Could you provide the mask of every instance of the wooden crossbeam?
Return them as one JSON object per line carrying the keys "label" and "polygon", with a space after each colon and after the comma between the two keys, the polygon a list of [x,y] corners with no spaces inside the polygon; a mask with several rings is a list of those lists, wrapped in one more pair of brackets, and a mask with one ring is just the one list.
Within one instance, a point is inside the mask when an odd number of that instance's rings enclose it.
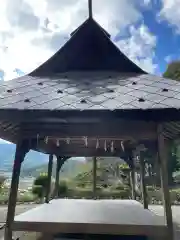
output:
{"label": "wooden crossbeam", "polygon": [[133,139],[146,140],[144,139],[151,140],[157,138],[156,131],[156,124],[148,122],[134,122],[123,121],[119,122],[102,122],[97,124],[91,123],[93,124],[82,124],[76,123],[78,124],[45,124],[41,123],[31,124],[23,124],[22,129],[22,135],[30,138],[39,134],[42,138],[42,136],[46,136],[61,137],[61,138],[68,137],[87,136],[89,138],[95,137],[98,138],[110,138],[129,139],[127,140]]}

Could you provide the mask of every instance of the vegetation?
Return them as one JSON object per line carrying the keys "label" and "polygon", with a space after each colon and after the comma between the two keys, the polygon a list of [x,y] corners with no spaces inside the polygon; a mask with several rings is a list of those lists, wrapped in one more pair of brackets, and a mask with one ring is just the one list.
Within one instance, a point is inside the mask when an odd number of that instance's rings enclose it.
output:
{"label": "vegetation", "polygon": [[180,61],[175,61],[171,62],[168,66],[167,69],[163,75],[164,77],[179,81],[180,79]]}
{"label": "vegetation", "polygon": [[[24,193],[20,193],[19,192],[17,201],[19,204],[35,202],[37,199],[37,197],[30,192],[28,191]],[[8,204],[9,194],[6,192],[0,195],[0,205],[4,204]]]}
{"label": "vegetation", "polygon": [[[169,156],[168,161],[168,169],[169,181],[169,185],[173,185],[174,182],[173,177],[173,173],[179,170],[180,166],[180,146],[178,142],[174,140],[171,144],[169,149],[168,150]],[[167,78],[179,81],[180,79],[180,61],[174,61],[169,64],[164,74],[162,75],[166,78]]]}
{"label": "vegetation", "polygon": [[47,173],[42,173],[44,174],[40,174],[35,180],[33,185],[32,192],[34,195],[40,199],[43,199],[46,193],[46,191],[48,184],[48,177]]}
{"label": "vegetation", "polygon": [[6,179],[6,177],[2,176],[0,176],[0,193],[2,191],[4,184],[4,183]]}
{"label": "vegetation", "polygon": [[173,175],[174,172],[179,171],[180,167],[180,160],[178,152],[179,152],[180,148],[179,144],[174,141],[170,144],[168,151],[168,174],[169,184],[170,186],[174,184],[174,180]]}
{"label": "vegetation", "polygon": [[[81,168],[83,168],[83,162],[78,160],[74,160],[68,159],[64,164],[61,170],[61,174],[60,176],[64,178],[67,177],[69,177],[76,176]],[[21,176],[31,176],[36,178],[37,177],[42,173],[46,173],[47,171],[48,164],[47,163],[45,164],[43,163],[42,165],[29,168],[25,169],[22,169],[22,172]],[[53,165],[53,170],[52,175],[55,176],[56,170],[56,164]]]}
{"label": "vegetation", "polygon": [[[97,163],[97,181],[96,194],[96,198],[105,199],[131,199],[131,190],[129,182],[127,179],[129,175],[129,167],[125,164],[119,164],[116,162],[112,163],[104,162],[101,158]],[[92,162],[88,161],[81,170],[81,172],[74,177],[70,178],[66,178],[60,180],[59,187],[58,196],[61,198],[82,198],[89,199],[93,198],[93,186],[92,181],[93,179]],[[157,186],[152,185],[147,187],[149,203],[154,204],[162,204],[162,196],[160,188]],[[180,188],[176,189],[172,189],[171,194],[172,204],[180,204]],[[137,200],[142,201],[140,191],[137,195]],[[117,168],[118,166],[119,175],[117,175]],[[126,174],[126,179],[124,176]],[[109,163],[111,166],[110,168]]]}
{"label": "vegetation", "polygon": [[[127,164],[120,162],[116,161],[112,162],[105,161],[101,158],[102,159],[98,159],[97,166],[97,180],[96,197],[102,199],[131,199],[131,189],[129,181],[129,168]],[[92,162],[88,161],[79,167],[79,172],[76,176],[64,178],[61,177],[59,185],[58,196],[61,198],[83,198],[90,199],[95,196],[93,196],[93,186],[92,181],[93,179]],[[43,172],[36,178],[33,184],[32,190],[26,191],[18,194],[18,203],[31,202],[41,202],[45,195],[47,184],[47,172]],[[149,185],[147,188],[148,193],[149,203],[156,204],[162,204],[161,191],[158,185]],[[171,189],[171,198],[173,204],[180,204],[180,189]],[[146,157],[146,174],[149,170],[149,165],[151,166],[150,173],[151,171],[150,177],[154,179],[154,168],[153,161],[148,154]],[[0,204],[7,204],[8,200],[8,189],[3,187],[3,191],[0,195]],[[140,191],[137,194],[137,200],[142,201]],[[178,181],[179,172],[176,172],[174,179]],[[54,186],[52,186],[52,190],[54,190]],[[176,166],[177,170],[179,168]]]}

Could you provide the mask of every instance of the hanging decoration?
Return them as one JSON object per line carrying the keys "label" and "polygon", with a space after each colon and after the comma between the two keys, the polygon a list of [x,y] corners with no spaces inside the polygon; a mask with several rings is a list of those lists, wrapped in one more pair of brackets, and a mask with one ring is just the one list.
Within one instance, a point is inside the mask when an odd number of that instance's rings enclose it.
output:
{"label": "hanging decoration", "polygon": [[47,137],[49,136],[45,137],[45,143],[48,144],[49,138]]}
{"label": "hanging decoration", "polygon": [[125,151],[124,144],[122,140],[121,142],[121,147],[123,151]]}
{"label": "hanging decoration", "polygon": [[112,140],[111,145],[111,151],[113,154],[114,150],[114,142]]}
{"label": "hanging decoration", "polygon": [[83,137],[86,148],[88,145],[88,138],[87,137]]}
{"label": "hanging decoration", "polygon": [[66,138],[66,142],[69,146],[70,142],[70,138],[68,138],[70,137]]}
{"label": "hanging decoration", "polygon": [[[94,146],[95,149],[104,148],[104,151],[107,152],[108,150],[112,153],[114,153],[116,148],[115,147],[115,142],[117,147],[119,144],[119,149],[120,149],[124,152],[125,152],[125,148],[124,143],[125,142],[120,139],[116,138],[98,138],[94,137],[88,138],[87,136],[79,137],[71,137],[73,138],[67,137],[61,137],[55,138],[51,136],[46,136],[45,138],[44,136],[44,141],[47,145],[48,143],[48,142],[52,140],[57,147],[60,147],[61,143],[61,141],[64,142],[69,145],[75,141],[80,142],[78,141],[82,141],[87,148],[90,144],[92,148]],[[40,136],[41,135],[37,134],[37,147],[39,142],[40,139]],[[102,142],[102,146],[100,146],[101,140]],[[138,147],[141,147],[141,151],[142,151],[142,147],[141,145]],[[137,151],[139,149],[136,149],[136,153]],[[104,143],[104,147],[103,145]],[[108,145],[109,143],[109,147]]]}
{"label": "hanging decoration", "polygon": [[96,144],[96,149],[100,148],[99,147],[99,139],[97,139]]}
{"label": "hanging decoration", "polygon": [[107,150],[107,144],[106,139],[104,143],[104,149],[106,153]]}
{"label": "hanging decoration", "polygon": [[56,141],[56,146],[59,147],[60,145],[60,140],[58,138]]}

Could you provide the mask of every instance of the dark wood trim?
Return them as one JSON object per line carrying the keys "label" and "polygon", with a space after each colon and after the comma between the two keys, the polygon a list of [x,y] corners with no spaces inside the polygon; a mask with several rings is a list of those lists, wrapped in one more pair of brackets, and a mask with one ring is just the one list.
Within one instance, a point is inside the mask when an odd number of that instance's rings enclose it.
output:
{"label": "dark wood trim", "polygon": [[6,226],[4,235],[4,239],[7,240],[12,240],[12,227],[15,215],[15,210],[17,198],[19,182],[19,179],[22,162],[24,161],[25,156],[28,152],[30,149],[29,150],[29,145],[27,141],[19,141],[16,147],[15,159],[14,161],[12,177],[10,191],[8,204],[8,208],[6,222]]}
{"label": "dark wood trim", "polygon": [[160,169],[161,187],[162,187],[163,199],[164,209],[166,222],[168,229],[168,234],[167,238],[168,240],[172,240],[173,238],[173,224],[172,213],[170,196],[168,182],[167,160],[167,141],[165,141],[163,134],[163,125],[161,124],[159,124],[157,129],[158,145],[159,163]]}
{"label": "dark wood trim", "polygon": [[133,167],[130,172],[130,177],[131,191],[131,196],[133,200],[136,200],[136,196],[135,185],[135,170]]}
{"label": "dark wood trim", "polygon": [[70,158],[71,157],[63,157],[57,156],[57,161],[56,170],[55,185],[54,194],[54,198],[58,198],[59,188],[59,183],[60,171],[62,167],[66,161],[66,160]]}
{"label": "dark wood trim", "polygon": [[143,152],[140,152],[140,171],[141,183],[141,187],[142,197],[144,209],[148,209],[148,199],[146,186],[145,179],[145,165],[144,161]]}
{"label": "dark wood trim", "polygon": [[93,180],[92,178],[93,182],[93,185],[92,183],[93,189],[93,198],[96,199],[96,195],[97,185],[96,187],[97,183],[97,158],[95,157],[93,157]]}
{"label": "dark wood trim", "polygon": [[51,189],[51,183],[52,175],[53,161],[53,155],[51,154],[49,155],[48,170],[48,176],[47,187],[46,191],[47,190],[45,198],[45,202],[48,203],[49,203],[50,199]]}
{"label": "dark wood trim", "polygon": [[179,109],[171,108],[165,108],[161,109],[119,109],[111,111],[112,110],[83,110],[83,111],[76,109],[78,110],[55,110],[51,111],[49,110],[33,109],[35,110],[28,109],[24,110],[10,109],[1,109],[0,112],[0,119],[5,120],[10,120],[14,122],[17,121],[23,121],[24,119],[28,119],[43,118],[51,117],[49,118],[64,118],[68,117],[70,118],[75,117],[88,118],[89,116],[94,117],[99,117],[103,118],[107,120],[111,120],[118,119],[122,118],[126,120],[134,120],[152,121],[156,122],[167,121],[176,121],[180,120],[180,113]]}
{"label": "dark wood trim", "polygon": [[30,123],[26,123],[22,124],[23,132],[24,136],[29,137],[29,138],[34,137],[38,134],[43,137],[43,136],[64,137],[76,137],[81,136],[96,137],[118,137],[119,139],[134,140],[156,140],[156,123],[150,123],[139,121],[141,122],[125,121],[121,121],[123,120],[117,121],[108,122],[107,121],[102,121],[98,123],[55,123],[51,124],[45,123],[36,123],[32,124]]}
{"label": "dark wood trim", "polygon": [[57,157],[56,170],[55,182],[54,195],[53,193],[54,197],[53,195],[54,198],[58,198],[58,193],[59,189],[58,191],[59,187],[59,175],[60,169],[62,165],[61,160],[63,159],[61,157]]}

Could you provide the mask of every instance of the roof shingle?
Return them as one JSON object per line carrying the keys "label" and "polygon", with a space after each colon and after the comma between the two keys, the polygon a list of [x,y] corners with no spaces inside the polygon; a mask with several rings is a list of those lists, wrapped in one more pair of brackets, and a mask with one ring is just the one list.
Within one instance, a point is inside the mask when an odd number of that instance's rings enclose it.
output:
{"label": "roof shingle", "polygon": [[7,82],[0,86],[0,109],[7,108],[12,109],[45,109],[49,110],[74,109],[84,110],[93,109],[106,109],[108,110],[133,109],[175,108],[180,109],[180,84],[175,81],[158,78],[156,76],[144,74],[137,75],[116,73],[111,74],[110,78],[108,73],[99,73],[88,73],[83,75],[76,73],[74,78],[74,73],[66,73],[66,76],[65,80],[62,74],[52,78],[44,78],[30,77],[26,76],[11,82]]}

